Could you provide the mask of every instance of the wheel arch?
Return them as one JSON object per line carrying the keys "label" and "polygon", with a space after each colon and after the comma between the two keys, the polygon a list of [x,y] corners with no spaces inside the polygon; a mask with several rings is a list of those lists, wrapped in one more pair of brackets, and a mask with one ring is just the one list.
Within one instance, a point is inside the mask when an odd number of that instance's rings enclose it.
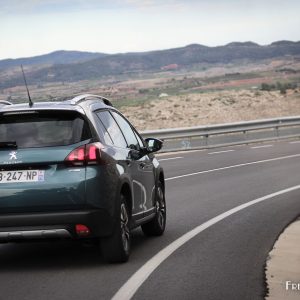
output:
{"label": "wheel arch", "polygon": [[129,183],[126,181],[124,182],[123,182],[121,186],[120,193],[121,194],[124,196],[125,196],[126,202],[128,208],[130,213],[130,218],[132,215],[132,190]]}
{"label": "wheel arch", "polygon": [[158,180],[162,185],[164,193],[165,191],[165,179],[163,170],[160,170],[158,178]]}

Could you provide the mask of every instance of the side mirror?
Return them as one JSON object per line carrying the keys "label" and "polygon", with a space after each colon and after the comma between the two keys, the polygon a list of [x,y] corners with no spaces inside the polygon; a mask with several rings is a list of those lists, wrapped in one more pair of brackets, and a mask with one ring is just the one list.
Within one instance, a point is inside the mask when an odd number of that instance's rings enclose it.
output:
{"label": "side mirror", "polygon": [[149,153],[157,152],[158,151],[162,148],[163,144],[163,141],[155,138],[146,138],[145,141],[147,145],[147,149]]}

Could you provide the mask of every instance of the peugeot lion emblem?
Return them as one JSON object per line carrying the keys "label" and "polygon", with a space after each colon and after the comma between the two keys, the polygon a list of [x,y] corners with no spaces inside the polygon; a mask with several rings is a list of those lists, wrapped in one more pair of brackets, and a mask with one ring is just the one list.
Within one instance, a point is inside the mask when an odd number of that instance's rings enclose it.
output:
{"label": "peugeot lion emblem", "polygon": [[17,152],[15,151],[13,151],[9,153],[10,157],[9,159],[12,160],[17,160]]}

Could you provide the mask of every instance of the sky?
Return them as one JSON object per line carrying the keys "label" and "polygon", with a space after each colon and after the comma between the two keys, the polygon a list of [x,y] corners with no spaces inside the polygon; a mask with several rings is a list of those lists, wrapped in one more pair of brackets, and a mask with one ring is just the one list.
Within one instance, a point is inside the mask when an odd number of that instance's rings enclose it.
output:
{"label": "sky", "polygon": [[280,40],[300,41],[300,0],[208,0],[71,0],[0,0],[0,59],[36,56],[59,50],[73,50],[108,53],[118,53],[157,50],[184,46],[195,43],[210,46],[224,45],[234,41],[251,41],[264,45]]}

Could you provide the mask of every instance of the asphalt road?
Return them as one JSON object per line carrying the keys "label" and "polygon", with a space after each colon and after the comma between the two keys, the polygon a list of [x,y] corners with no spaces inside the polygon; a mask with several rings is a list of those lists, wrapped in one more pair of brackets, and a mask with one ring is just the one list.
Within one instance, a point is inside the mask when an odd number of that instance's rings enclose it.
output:
{"label": "asphalt road", "polygon": [[[125,293],[133,294],[133,299],[190,299],[219,300],[262,299],[265,291],[264,278],[264,265],[268,254],[278,236],[285,227],[300,214],[300,143],[286,141],[192,152],[175,153],[158,157],[165,169],[168,222],[165,235],[157,238],[145,238],[140,229],[133,231],[133,245],[132,254],[128,263],[119,265],[111,265],[104,263],[96,247],[69,242],[17,244],[0,245],[0,299],[52,299],[111,299],[115,294],[115,299],[124,299]],[[132,275],[139,270],[140,272],[128,282]],[[185,235],[189,232],[194,235]]]}

